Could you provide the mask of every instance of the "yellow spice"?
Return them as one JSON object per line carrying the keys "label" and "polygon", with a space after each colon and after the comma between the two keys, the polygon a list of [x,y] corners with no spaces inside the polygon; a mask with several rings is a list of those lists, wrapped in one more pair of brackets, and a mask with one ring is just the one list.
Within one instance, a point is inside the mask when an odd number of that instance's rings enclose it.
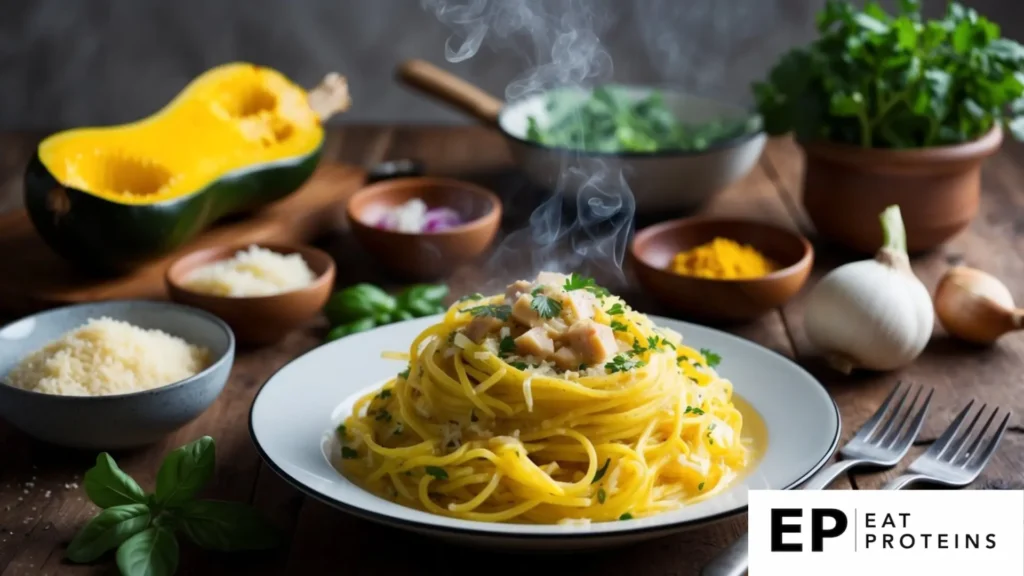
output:
{"label": "yellow spice", "polygon": [[678,253],[673,259],[671,270],[676,273],[682,275],[716,279],[741,279],[756,278],[770,273],[777,269],[776,264],[749,245],[742,245],[732,240],[719,237],[710,242],[687,251]]}

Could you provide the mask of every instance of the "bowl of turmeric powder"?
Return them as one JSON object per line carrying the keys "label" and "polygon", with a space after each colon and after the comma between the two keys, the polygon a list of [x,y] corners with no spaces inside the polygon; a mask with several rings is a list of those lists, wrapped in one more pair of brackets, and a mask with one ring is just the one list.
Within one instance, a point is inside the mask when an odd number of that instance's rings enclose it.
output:
{"label": "bowl of turmeric powder", "polygon": [[754,221],[707,217],[694,217],[663,222],[641,230],[635,235],[630,252],[634,270],[642,286],[667,307],[691,319],[709,322],[739,322],[750,321],[784,304],[800,291],[810,272],[814,257],[812,245],[798,232],[770,224]]}

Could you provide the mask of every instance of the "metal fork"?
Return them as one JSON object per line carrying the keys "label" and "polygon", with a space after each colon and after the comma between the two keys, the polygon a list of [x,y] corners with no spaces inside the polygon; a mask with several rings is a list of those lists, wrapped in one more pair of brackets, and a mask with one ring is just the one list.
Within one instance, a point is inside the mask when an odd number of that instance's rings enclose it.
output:
{"label": "metal fork", "polygon": [[1007,409],[998,427],[982,446],[987,431],[1000,412],[998,407],[993,408],[984,425],[968,445],[968,441],[972,436],[972,432],[986,410],[987,405],[983,405],[975,414],[969,425],[961,431],[963,424],[975,401],[971,400],[927,451],[913,462],[906,473],[894,479],[885,485],[883,489],[890,490],[898,490],[913,483],[928,482],[953,487],[964,487],[976,479],[992,457],[1002,438],[1012,413]]}
{"label": "metal fork", "polygon": [[[886,468],[895,466],[909,450],[919,433],[931,401],[934,390],[929,388],[923,403],[917,404],[925,388],[898,382],[879,408],[861,427],[854,436],[839,452],[843,459],[820,470],[799,488],[805,490],[816,490],[825,488],[843,473],[853,468],[863,467]],[[701,572],[701,576],[740,576],[746,572],[748,561],[748,534],[745,534],[714,558]],[[908,406],[906,401],[914,389],[916,390]],[[899,394],[895,406],[889,409]]]}

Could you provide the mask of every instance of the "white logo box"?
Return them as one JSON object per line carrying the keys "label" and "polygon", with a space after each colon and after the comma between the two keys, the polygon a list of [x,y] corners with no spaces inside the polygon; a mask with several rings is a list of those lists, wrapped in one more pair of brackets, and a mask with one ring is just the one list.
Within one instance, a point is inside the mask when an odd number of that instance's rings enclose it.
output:
{"label": "white logo box", "polygon": [[956,490],[869,491],[865,490],[787,491],[752,490],[749,494],[749,573],[755,576],[885,576],[889,575],[936,576],[1024,576],[1024,491]]}

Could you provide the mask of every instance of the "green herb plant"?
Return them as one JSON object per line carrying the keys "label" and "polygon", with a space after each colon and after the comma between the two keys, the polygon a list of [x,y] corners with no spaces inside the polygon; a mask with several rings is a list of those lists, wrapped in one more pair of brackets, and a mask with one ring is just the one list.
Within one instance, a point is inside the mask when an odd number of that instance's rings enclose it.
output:
{"label": "green herb plant", "polygon": [[202,548],[221,551],[257,550],[274,547],[279,541],[279,534],[256,510],[242,503],[216,500],[196,500],[196,496],[213,475],[215,458],[214,440],[206,436],[170,452],[165,458],[158,472],[154,493],[145,493],[137,482],[119,468],[113,458],[106,451],[98,456],[95,465],[86,472],[83,483],[88,498],[103,510],[85,525],[69,544],[66,555],[70,561],[78,563],[93,562],[109,551],[116,549],[116,563],[123,576],[167,576],[176,573],[180,547],[175,533],[181,534]]}
{"label": "green herb plant", "polygon": [[768,134],[794,133],[801,141],[825,140],[871,148],[904,149],[958,144],[980,138],[997,125],[1004,124],[1018,140],[1024,140],[1024,46],[1000,36],[999,26],[956,2],[950,2],[942,19],[923,20],[919,0],[900,0],[897,14],[891,15],[875,2],[868,2],[862,10],[846,1],[829,0],[817,17],[818,40],[786,53],[770,72],[766,80],[753,86],[757,104]]}
{"label": "green herb plant", "polygon": [[327,335],[329,341],[391,323],[444,312],[443,300],[448,294],[448,286],[441,284],[421,284],[413,285],[394,297],[381,288],[372,284],[360,283],[346,288],[333,294],[325,307],[324,311],[330,323],[333,327]]}
{"label": "green herb plant", "polygon": [[704,122],[691,124],[680,122],[665,102],[662,94],[655,90],[639,98],[629,90],[621,86],[608,85],[596,87],[590,92],[568,89],[554,90],[547,95],[545,121],[533,116],[528,117],[527,138],[542,145],[605,153],[674,151],[701,151],[720,141],[739,137],[760,129],[759,118],[752,116],[712,118]]}

